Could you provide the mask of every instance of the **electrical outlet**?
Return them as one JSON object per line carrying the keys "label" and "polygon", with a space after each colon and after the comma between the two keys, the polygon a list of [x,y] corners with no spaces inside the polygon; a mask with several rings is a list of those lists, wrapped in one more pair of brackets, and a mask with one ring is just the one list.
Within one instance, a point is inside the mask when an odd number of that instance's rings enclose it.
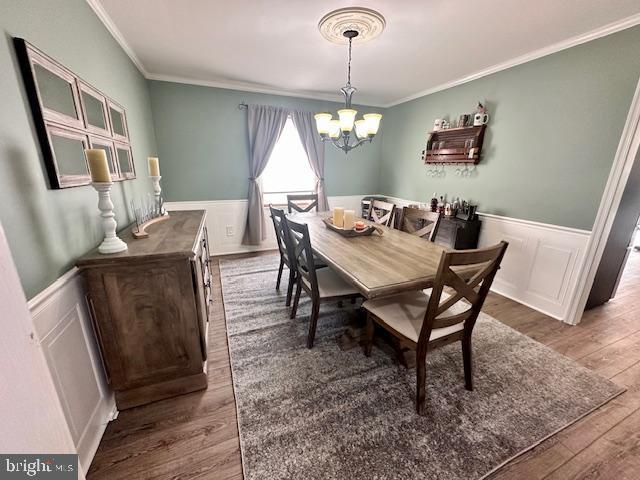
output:
{"label": "electrical outlet", "polygon": [[234,229],[233,225],[227,225],[226,228],[226,235],[227,237],[231,237],[234,236]]}

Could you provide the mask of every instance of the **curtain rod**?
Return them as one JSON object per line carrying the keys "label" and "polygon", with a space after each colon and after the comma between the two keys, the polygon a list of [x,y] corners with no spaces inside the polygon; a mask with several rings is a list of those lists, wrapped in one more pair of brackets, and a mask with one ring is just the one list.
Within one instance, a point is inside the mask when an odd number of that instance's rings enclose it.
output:
{"label": "curtain rod", "polygon": [[[242,101],[237,105],[238,110],[244,110],[248,109],[248,105],[249,106],[246,102]],[[281,107],[278,108],[283,108],[288,110],[291,111],[296,110],[295,108]],[[270,106],[277,107],[279,106],[267,105],[265,106]],[[304,110],[298,110],[301,111],[306,111]]]}

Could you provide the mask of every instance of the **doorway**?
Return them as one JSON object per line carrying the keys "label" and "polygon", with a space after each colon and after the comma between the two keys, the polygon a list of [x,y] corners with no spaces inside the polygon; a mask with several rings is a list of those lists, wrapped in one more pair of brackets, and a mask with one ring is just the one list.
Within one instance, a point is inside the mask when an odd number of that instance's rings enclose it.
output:
{"label": "doorway", "polygon": [[585,308],[588,310],[601,305],[615,298],[621,287],[628,288],[628,283],[640,268],[639,262],[640,252],[637,248],[640,238],[638,234],[638,224],[640,220],[640,150],[638,150],[612,224],[611,230],[604,249]]}

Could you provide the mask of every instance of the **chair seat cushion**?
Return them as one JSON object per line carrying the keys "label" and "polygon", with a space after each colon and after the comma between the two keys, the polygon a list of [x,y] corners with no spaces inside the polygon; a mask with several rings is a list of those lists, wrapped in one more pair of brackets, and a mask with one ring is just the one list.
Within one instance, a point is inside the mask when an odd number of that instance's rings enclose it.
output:
{"label": "chair seat cushion", "polygon": [[[394,330],[417,343],[426,312],[430,297],[422,291],[415,291],[378,299],[370,300],[363,303],[363,307],[377,317]],[[430,336],[430,341],[437,339],[455,332],[463,330],[465,324],[459,323],[448,327],[433,329]],[[442,314],[441,318],[455,314],[449,309]]]}
{"label": "chair seat cushion", "polygon": [[355,288],[344,280],[330,268],[317,269],[316,274],[320,298],[356,295],[358,292]]}

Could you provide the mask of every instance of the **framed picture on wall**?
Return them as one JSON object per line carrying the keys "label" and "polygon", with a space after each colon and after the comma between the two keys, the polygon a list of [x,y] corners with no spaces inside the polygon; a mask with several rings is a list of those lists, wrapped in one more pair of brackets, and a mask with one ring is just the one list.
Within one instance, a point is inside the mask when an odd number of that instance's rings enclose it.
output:
{"label": "framed picture on wall", "polygon": [[45,164],[51,188],[58,189],[90,184],[91,180],[84,152],[85,148],[103,148],[107,154],[112,180],[135,179],[135,173],[125,109],[121,105],[21,38],[14,38],[14,43]]}

